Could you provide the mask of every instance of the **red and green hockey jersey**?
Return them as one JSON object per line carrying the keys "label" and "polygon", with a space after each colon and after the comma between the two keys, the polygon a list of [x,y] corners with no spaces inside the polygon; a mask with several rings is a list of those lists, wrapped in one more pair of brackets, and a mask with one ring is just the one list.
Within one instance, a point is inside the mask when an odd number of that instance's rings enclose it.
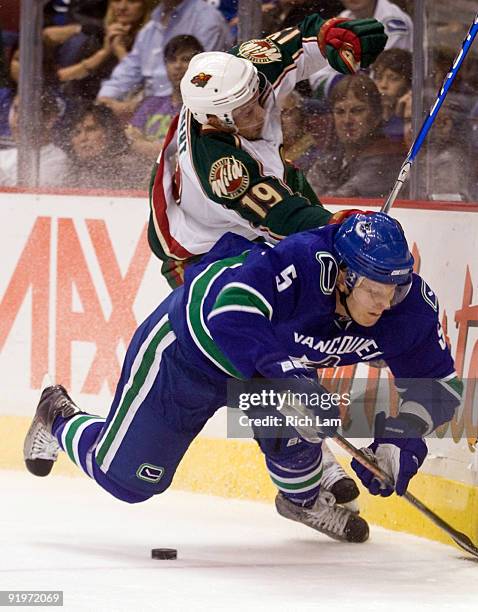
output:
{"label": "red and green hockey jersey", "polygon": [[260,139],[249,141],[238,135],[222,132],[208,125],[200,125],[185,107],[172,123],[153,173],[150,190],[151,213],[149,231],[149,242],[156,255],[163,260],[184,260],[207,252],[224,233],[231,231],[252,240],[262,237],[274,243],[286,235],[326,224],[331,215],[321,204],[301,172],[283,159],[280,105],[296,84],[326,64],[318,46],[317,35],[324,21],[317,15],[312,15],[295,27],[278,32],[264,39],[247,41],[229,52],[253,61],[261,76],[260,100],[266,111],[266,118]]}

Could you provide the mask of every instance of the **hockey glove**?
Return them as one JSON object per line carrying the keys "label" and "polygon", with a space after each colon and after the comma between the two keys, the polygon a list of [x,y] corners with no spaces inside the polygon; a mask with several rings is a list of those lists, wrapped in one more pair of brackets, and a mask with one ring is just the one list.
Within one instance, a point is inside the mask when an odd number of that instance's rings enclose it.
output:
{"label": "hockey glove", "polygon": [[334,69],[343,74],[352,74],[358,71],[360,67],[365,68],[371,65],[384,48],[387,40],[387,36],[384,31],[384,27],[382,23],[374,19],[351,20],[347,18],[333,18],[326,21],[322,26],[318,35],[318,40],[320,51]]}
{"label": "hockey glove", "polygon": [[376,213],[373,211],[367,210],[365,211],[353,208],[349,209],[340,210],[333,214],[328,221],[327,224],[339,224],[346,220],[349,217],[356,214],[360,214],[367,215]]}
{"label": "hockey glove", "polygon": [[[416,473],[426,457],[428,451],[425,443],[421,437],[417,437],[422,429],[421,423],[397,416],[397,418],[385,417],[385,413],[379,413],[376,418],[375,427],[379,434],[370,446],[361,450],[381,469],[394,479],[396,495],[403,495],[407,489],[409,482]],[[351,465],[364,486],[368,489],[371,494],[387,497],[393,493],[393,489],[383,483],[365,467],[353,458]]]}

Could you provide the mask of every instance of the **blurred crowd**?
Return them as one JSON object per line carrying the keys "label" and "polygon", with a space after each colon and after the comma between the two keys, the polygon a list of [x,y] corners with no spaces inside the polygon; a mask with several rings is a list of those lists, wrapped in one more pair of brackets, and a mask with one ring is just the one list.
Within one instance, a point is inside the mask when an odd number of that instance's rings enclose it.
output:
{"label": "blurred crowd", "polygon": [[[44,7],[43,52],[43,89],[41,95],[40,186],[69,187],[85,189],[146,189],[152,164],[156,160],[171,121],[181,106],[180,82],[192,56],[204,50],[226,50],[236,42],[238,0],[51,0]],[[324,19],[338,15],[354,18],[374,17],[385,23],[389,37],[386,48],[368,72],[343,77],[329,69],[322,69],[291,93],[282,110],[285,157],[303,170],[318,196],[383,197],[390,191],[412,140],[412,67],[413,1],[403,0],[262,0],[263,36],[296,24],[309,14],[317,11]],[[420,192],[434,199],[478,201],[478,120],[476,55],[467,59],[426,141],[423,169],[419,174]],[[19,58],[19,1],[2,0],[0,19],[0,186],[17,185],[18,98],[17,89],[21,68]],[[425,97],[432,102],[468,25],[448,20],[439,25],[442,43],[427,54]],[[455,49],[447,45],[449,38],[457,41]],[[470,0],[470,16],[475,12]]]}

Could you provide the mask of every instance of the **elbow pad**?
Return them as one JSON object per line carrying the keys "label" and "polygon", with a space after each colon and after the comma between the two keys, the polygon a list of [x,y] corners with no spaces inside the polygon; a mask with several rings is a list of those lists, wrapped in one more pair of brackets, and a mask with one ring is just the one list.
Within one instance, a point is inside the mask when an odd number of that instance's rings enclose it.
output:
{"label": "elbow pad", "polygon": [[402,400],[399,412],[401,416],[420,419],[424,424],[423,435],[427,435],[443,424],[449,422],[454,416],[456,410],[460,404],[463,388],[463,384],[456,376],[450,380],[436,379],[399,379],[395,381]]}

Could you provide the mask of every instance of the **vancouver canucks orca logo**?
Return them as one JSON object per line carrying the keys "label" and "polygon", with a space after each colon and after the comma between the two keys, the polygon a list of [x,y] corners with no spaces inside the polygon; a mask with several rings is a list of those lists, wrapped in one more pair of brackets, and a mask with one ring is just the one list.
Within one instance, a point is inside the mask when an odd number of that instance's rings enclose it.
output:
{"label": "vancouver canucks orca logo", "polygon": [[204,88],[212,77],[212,75],[201,72],[193,77],[191,80],[192,84],[198,87]]}
{"label": "vancouver canucks orca logo", "polygon": [[368,241],[368,236],[371,235],[372,231],[372,225],[370,221],[361,221],[356,224],[355,231],[360,237],[366,239],[364,240]]}

